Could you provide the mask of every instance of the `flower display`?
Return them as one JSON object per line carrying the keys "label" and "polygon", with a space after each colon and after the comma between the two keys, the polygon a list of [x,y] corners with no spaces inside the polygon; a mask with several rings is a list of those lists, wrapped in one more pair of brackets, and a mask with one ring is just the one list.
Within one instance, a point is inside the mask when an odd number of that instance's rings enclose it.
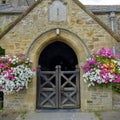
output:
{"label": "flower display", "polygon": [[21,90],[26,89],[28,88],[28,84],[31,80],[32,77],[33,79],[34,71],[35,71],[32,67],[32,61],[24,55],[22,54],[18,54],[20,55],[16,55],[12,57],[7,56],[9,55],[1,56],[0,59],[0,91],[1,91],[5,94],[12,94]]}
{"label": "flower display", "polygon": [[92,58],[89,58],[86,63],[82,66],[83,71],[83,75],[84,81],[88,83],[88,86],[94,86],[96,85],[101,86],[105,86],[103,85],[107,86],[111,85],[113,83],[120,83],[120,56],[118,54],[114,54],[112,48],[107,49],[103,48],[101,48],[98,52],[94,52],[92,56]]}

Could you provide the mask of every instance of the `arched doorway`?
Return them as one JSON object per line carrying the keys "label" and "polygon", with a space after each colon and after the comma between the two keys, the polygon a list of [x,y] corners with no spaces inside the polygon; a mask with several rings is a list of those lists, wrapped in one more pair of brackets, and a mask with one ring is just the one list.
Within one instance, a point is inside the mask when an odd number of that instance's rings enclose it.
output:
{"label": "arched doorway", "polygon": [[76,55],[72,49],[66,44],[62,42],[57,41],[50,44],[46,47],[44,49],[40,55],[39,60],[39,65],[42,67],[38,69],[37,90],[37,109],[48,108],[80,108],[80,100],[79,95],[80,97],[79,86],[79,69],[75,67],[78,63],[78,61]]}
{"label": "arched doorway", "polygon": [[[71,31],[66,29],[60,28],[59,27],[60,32],[59,37],[56,33],[56,28],[53,29],[51,29],[42,33],[33,40],[33,41],[26,52],[26,53],[30,58],[33,62],[33,66],[36,67],[38,67],[39,60],[40,56],[45,48],[52,43],[56,41],[59,41],[64,43],[70,47],[75,53],[77,57],[79,69],[83,64],[84,60],[89,56],[90,56],[90,52],[85,43],[78,35]],[[39,90],[40,86],[39,84],[39,80],[36,78],[39,77],[37,73],[36,75],[38,76],[35,76],[33,82],[32,81],[33,85],[31,88],[33,92],[30,92],[34,99],[30,99],[27,103],[29,102],[31,106],[31,107],[35,108],[33,110],[37,108],[38,109],[42,108],[40,103],[39,97],[40,99]],[[79,80],[80,84],[78,83],[80,89],[80,93],[78,89],[77,93],[81,94],[78,96],[82,96],[82,99],[80,98],[78,98],[80,102],[81,103],[77,106],[83,110],[84,110],[85,106],[84,107],[85,98],[84,94],[85,92],[84,90],[86,86],[85,85],[82,81],[83,81],[83,79],[81,75],[79,73]],[[29,93],[27,94],[28,98],[30,96]],[[41,96],[41,99],[45,99],[44,97],[42,98]],[[36,71],[37,72],[39,73],[40,72]],[[57,39],[60,38],[59,40]],[[54,70],[53,72],[55,72]]]}
{"label": "arched doorway", "polygon": [[57,42],[59,41],[55,42],[54,42],[46,47],[41,54],[39,60],[39,65],[41,65],[42,70],[55,70],[55,66],[58,65],[60,65],[62,70],[68,70],[66,71],[73,70],[74,70],[76,65],[78,64],[77,58],[74,52],[69,46],[62,42]]}

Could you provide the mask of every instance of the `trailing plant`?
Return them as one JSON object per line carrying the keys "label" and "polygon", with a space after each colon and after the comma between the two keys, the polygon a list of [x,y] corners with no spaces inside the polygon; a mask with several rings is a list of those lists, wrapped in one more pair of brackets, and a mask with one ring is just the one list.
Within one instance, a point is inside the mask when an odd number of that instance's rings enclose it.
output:
{"label": "trailing plant", "polygon": [[5,94],[12,94],[21,90],[28,89],[28,84],[31,80],[31,78],[33,78],[34,73],[34,69],[32,67],[32,61],[24,55],[23,54],[19,54],[17,55],[16,55],[12,57],[8,56],[9,55],[1,56],[0,59],[0,91],[1,91]]}
{"label": "trailing plant", "polygon": [[[86,63],[82,66],[83,70],[83,74],[84,82],[87,82],[88,84],[88,86],[107,86],[112,85],[114,84],[113,88],[115,88],[113,89],[119,92],[120,90],[120,86],[119,83],[120,85],[120,56],[118,54],[114,54],[112,48],[108,49],[108,50],[104,48],[101,48],[98,52],[94,52],[92,55],[92,58],[89,58]],[[118,85],[119,85],[119,87],[117,87]]]}

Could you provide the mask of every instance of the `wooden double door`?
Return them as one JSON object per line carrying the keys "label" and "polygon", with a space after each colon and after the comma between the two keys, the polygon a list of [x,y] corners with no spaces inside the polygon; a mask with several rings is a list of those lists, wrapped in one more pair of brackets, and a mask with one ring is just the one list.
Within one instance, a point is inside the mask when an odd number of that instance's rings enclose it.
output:
{"label": "wooden double door", "polygon": [[56,70],[54,71],[41,71],[40,67],[38,68],[37,89],[37,103],[36,108],[39,109],[51,109],[49,108],[58,109],[68,108],[75,109],[80,108],[80,94],[79,87],[80,89],[79,76],[79,69],[77,68],[73,71],[62,71],[60,66],[56,66]]}

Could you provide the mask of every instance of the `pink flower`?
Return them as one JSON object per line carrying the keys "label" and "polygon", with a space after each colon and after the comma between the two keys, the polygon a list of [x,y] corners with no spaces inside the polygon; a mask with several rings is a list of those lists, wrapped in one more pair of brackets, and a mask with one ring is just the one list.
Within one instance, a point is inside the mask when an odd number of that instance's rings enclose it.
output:
{"label": "pink flower", "polygon": [[102,65],[99,67],[102,69],[104,69],[104,66]]}
{"label": "pink flower", "polygon": [[108,71],[106,69],[102,69],[100,72],[102,74],[104,74]]}
{"label": "pink flower", "polygon": [[114,76],[115,79],[118,78],[118,77],[115,73]]}
{"label": "pink flower", "polygon": [[105,79],[105,83],[108,83],[110,79],[111,78],[106,77]]}
{"label": "pink flower", "polygon": [[4,69],[8,68],[7,67],[6,63],[5,65],[4,63]]}
{"label": "pink flower", "polygon": [[104,53],[105,54],[106,53],[106,49],[105,48],[101,48],[100,53]]}
{"label": "pink flower", "polygon": [[2,63],[0,63],[0,69],[2,69]]}
{"label": "pink flower", "polygon": [[114,80],[114,83],[119,83],[120,81],[120,76],[118,76],[117,79]]}
{"label": "pink flower", "polygon": [[32,62],[30,62],[29,65],[32,66]]}
{"label": "pink flower", "polygon": [[35,72],[37,70],[34,68],[32,68],[32,71]]}
{"label": "pink flower", "polygon": [[97,59],[93,58],[87,62],[90,64],[93,64],[97,61],[95,60]]}
{"label": "pink flower", "polygon": [[22,62],[25,58],[25,56],[21,56],[20,59]]}

